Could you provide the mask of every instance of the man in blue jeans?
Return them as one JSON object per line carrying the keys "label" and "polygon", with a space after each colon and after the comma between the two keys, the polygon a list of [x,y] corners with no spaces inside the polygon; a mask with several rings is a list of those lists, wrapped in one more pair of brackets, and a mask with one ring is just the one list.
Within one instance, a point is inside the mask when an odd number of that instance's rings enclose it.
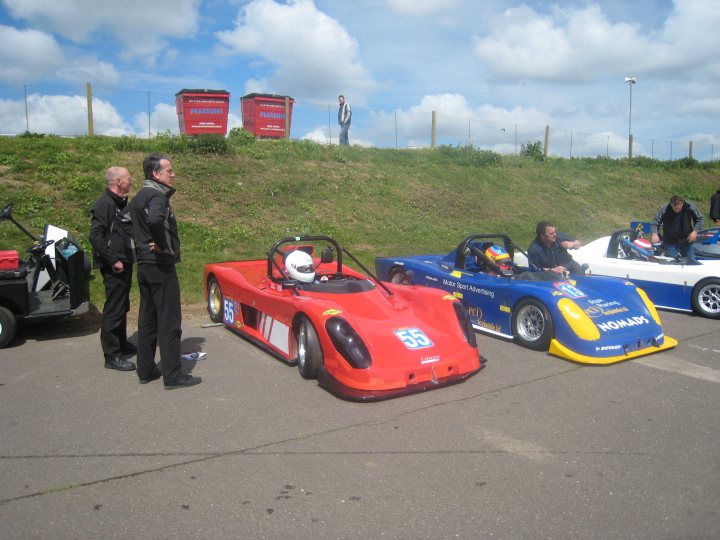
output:
{"label": "man in blue jeans", "polygon": [[[138,324],[137,373],[140,383],[145,384],[162,377],[167,390],[197,385],[202,378],[181,373],[181,325],[182,321],[179,283],[175,266],[180,260],[180,244],[177,222],[169,200],[175,192],[173,186],[175,175],[168,155],[156,153],[146,157],[143,163],[145,178],[143,186],[130,203],[134,241],[136,245],[138,283],[140,290],[140,303]],[[155,353],[158,346],[160,351],[162,372],[155,362]]]}
{"label": "man in blue jeans", "polygon": [[670,203],[659,208],[652,221],[652,240],[654,244],[660,241],[660,233],[662,233],[662,243],[667,255],[672,257],[681,256],[685,257],[691,262],[695,262],[694,245],[698,232],[703,229],[704,218],[696,206],[685,201],[681,195],[675,195],[670,199]]}
{"label": "man in blue jeans", "polygon": [[349,145],[349,140],[348,133],[351,122],[352,111],[350,105],[345,100],[345,96],[341,95],[338,97],[339,103],[338,118],[338,122],[340,126],[339,144],[347,146]]}

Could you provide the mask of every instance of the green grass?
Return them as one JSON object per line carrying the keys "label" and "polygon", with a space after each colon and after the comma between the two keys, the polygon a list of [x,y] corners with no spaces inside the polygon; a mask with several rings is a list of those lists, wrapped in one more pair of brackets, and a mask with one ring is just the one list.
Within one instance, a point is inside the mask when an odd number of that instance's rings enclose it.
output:
{"label": "green grass", "polygon": [[[173,206],[179,219],[184,262],[178,267],[185,304],[203,300],[202,265],[210,261],[264,257],[266,251],[278,237],[300,234],[323,234],[333,236],[371,267],[375,256],[450,251],[464,235],[480,232],[506,232],[523,248],[532,240],[536,221],[550,218],[560,229],[587,241],[628,225],[632,219],[648,219],[674,193],[682,194],[706,212],[710,195],[720,187],[720,163],[700,163],[686,159],[666,163],[645,158],[630,160],[552,158],[544,161],[520,156],[504,156],[467,147],[443,147],[433,150],[402,150],[328,146],[305,141],[255,141],[235,133],[226,139],[219,137],[196,138],[163,136],[152,139],[95,137],[70,139],[29,135],[0,139],[0,206],[14,202],[14,218],[38,235],[47,222],[70,230],[87,250],[90,208],[104,188],[104,169],[112,164],[127,167],[135,179],[135,191],[142,185],[142,159],[149,151],[170,152],[177,175]],[[0,249],[17,249],[23,253],[29,241],[11,222],[0,223]],[[91,284],[91,298],[101,306],[103,294],[99,278]]]}

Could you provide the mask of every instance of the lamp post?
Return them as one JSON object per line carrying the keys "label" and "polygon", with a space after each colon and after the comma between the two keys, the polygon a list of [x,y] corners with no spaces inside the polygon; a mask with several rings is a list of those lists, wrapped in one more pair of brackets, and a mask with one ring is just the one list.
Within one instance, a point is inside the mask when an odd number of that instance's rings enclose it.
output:
{"label": "lamp post", "polygon": [[632,153],[633,141],[631,125],[632,119],[632,89],[633,85],[637,82],[636,77],[625,77],[625,81],[629,86],[629,120],[628,137],[629,141],[628,146],[628,159],[632,159]]}

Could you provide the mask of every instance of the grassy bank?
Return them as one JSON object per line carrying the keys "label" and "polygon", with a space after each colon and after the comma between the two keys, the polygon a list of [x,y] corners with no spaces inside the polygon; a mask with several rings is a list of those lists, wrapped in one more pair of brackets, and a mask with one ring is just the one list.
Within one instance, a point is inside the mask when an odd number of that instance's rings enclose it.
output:
{"label": "grassy bank", "polygon": [[[523,156],[503,156],[470,148],[443,147],[435,150],[395,150],[329,146],[303,141],[252,141],[240,136],[200,141],[164,136],[149,140],[126,138],[64,138],[29,136],[0,139],[0,205],[14,202],[14,217],[37,234],[49,222],[69,230],[88,248],[89,209],[104,188],[104,169],[112,164],[129,168],[136,182],[132,194],[142,185],[142,158],[150,151],[166,151],[172,155],[178,192],[173,199],[183,245],[183,262],[178,268],[186,304],[203,301],[202,267],[205,262],[243,258],[262,258],[271,244],[281,236],[307,233],[332,235],[369,265],[374,256],[448,251],[465,235],[478,232],[506,232],[523,248],[532,240],[535,222],[548,218],[585,241],[626,226],[633,219],[647,219],[676,192],[695,202],[706,214],[710,195],[720,187],[720,163],[699,163],[686,159],[670,162],[650,160],[566,159],[539,160]],[[8,221],[0,224],[0,249],[26,250],[29,240]],[[96,278],[91,287],[92,300],[102,303],[101,281]]]}

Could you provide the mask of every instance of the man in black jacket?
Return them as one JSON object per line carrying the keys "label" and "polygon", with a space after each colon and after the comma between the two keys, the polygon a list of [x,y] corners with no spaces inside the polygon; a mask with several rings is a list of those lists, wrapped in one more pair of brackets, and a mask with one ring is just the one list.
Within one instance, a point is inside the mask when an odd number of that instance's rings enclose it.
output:
{"label": "man in black jacket", "polygon": [[136,353],[136,347],[127,341],[127,314],[130,306],[129,295],[132,283],[133,260],[132,231],[127,212],[128,194],[132,186],[132,177],[125,167],[109,167],[106,172],[106,189],[91,209],[92,216],[89,240],[92,246],[94,266],[100,269],[105,289],[106,300],[104,305],[100,337],[106,368],[124,371],[135,371],[135,364],[122,358],[122,356]]}
{"label": "man in black jacket", "polygon": [[653,219],[652,226],[652,240],[655,244],[660,241],[660,231],[662,235],[662,243],[666,253],[673,257],[680,255],[685,257],[690,261],[695,261],[693,241],[695,242],[698,232],[703,229],[704,218],[696,206],[685,201],[681,195],[673,195],[669,204],[660,207]]}
{"label": "man in black jacket", "polygon": [[[179,283],[175,266],[180,260],[180,244],[177,222],[169,200],[175,192],[173,185],[175,176],[169,156],[156,153],[145,157],[143,164],[145,178],[143,186],[129,205],[132,218],[133,236],[136,248],[138,282],[140,290],[140,300],[138,332],[137,372],[141,385],[162,377],[167,390],[195,385],[201,382],[201,378],[181,373],[181,325],[182,321]],[[159,345],[162,370],[161,372],[155,362],[155,351]]]}
{"label": "man in black jacket", "polygon": [[710,218],[716,226],[720,226],[720,189],[711,196],[710,203]]}

